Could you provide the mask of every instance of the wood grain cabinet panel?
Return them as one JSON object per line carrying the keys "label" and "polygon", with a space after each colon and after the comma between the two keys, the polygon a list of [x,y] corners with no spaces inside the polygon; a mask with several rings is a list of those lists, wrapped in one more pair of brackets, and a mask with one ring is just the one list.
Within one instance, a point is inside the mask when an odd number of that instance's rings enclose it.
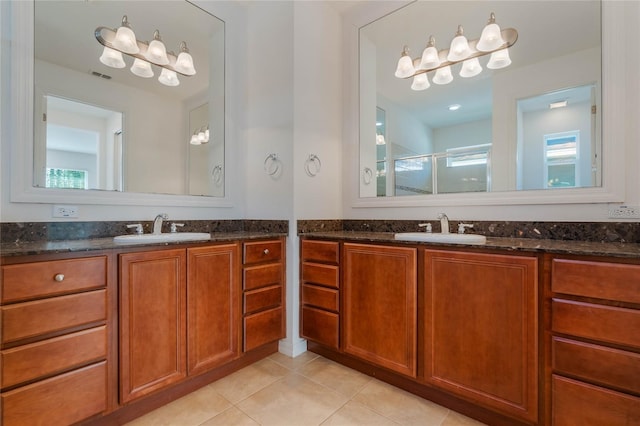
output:
{"label": "wood grain cabinet panel", "polygon": [[243,244],[244,252],[244,258],[243,263],[247,265],[266,262],[277,262],[283,260],[284,248],[283,241],[279,240],[272,241],[266,241],[246,242]]}
{"label": "wood grain cabinet panel", "polygon": [[303,306],[301,312],[302,327],[301,331],[301,335],[306,338],[335,349],[339,349],[339,315],[328,311],[307,306]]}
{"label": "wood grain cabinet panel", "polygon": [[282,289],[282,285],[274,285],[276,286],[267,287],[245,292],[243,304],[244,304],[244,310],[246,314],[250,314],[262,310],[277,307],[281,305],[283,298]]}
{"label": "wood grain cabinet panel", "polygon": [[245,334],[244,335],[244,350],[249,351],[265,344],[279,339],[284,336],[283,326],[284,322],[283,313],[283,308],[276,308],[245,316],[244,323]]}
{"label": "wood grain cabinet panel", "polygon": [[251,290],[270,285],[281,285],[283,274],[283,263],[274,263],[265,265],[245,267],[243,271],[243,286],[244,290]]}
{"label": "wood grain cabinet panel", "polygon": [[339,288],[339,270],[338,266],[320,264],[316,264],[308,262],[304,262],[302,265],[302,279],[304,282],[335,288]]}
{"label": "wood grain cabinet panel", "polygon": [[343,243],[343,308],[341,315],[345,352],[393,371],[412,377],[416,376],[417,360],[417,250],[413,248]]}
{"label": "wood grain cabinet panel", "polygon": [[301,299],[303,304],[317,308],[335,312],[339,312],[339,294],[338,290],[331,289],[313,285],[303,284],[302,287]]}
{"label": "wood grain cabinet panel", "polygon": [[525,421],[536,422],[538,417],[538,373],[537,258],[529,257],[431,250],[424,250],[424,344],[423,348],[426,382],[473,401]]}
{"label": "wood grain cabinet panel", "polygon": [[337,264],[339,263],[339,242],[323,241],[303,240],[301,244],[301,250],[302,254],[301,259],[303,261],[309,261],[322,263]]}

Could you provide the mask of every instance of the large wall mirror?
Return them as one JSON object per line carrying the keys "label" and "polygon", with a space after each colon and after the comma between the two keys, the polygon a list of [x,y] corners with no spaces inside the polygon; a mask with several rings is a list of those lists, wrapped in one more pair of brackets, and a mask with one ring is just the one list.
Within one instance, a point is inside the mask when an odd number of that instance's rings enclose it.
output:
{"label": "large wall mirror", "polygon": [[[211,196],[224,197],[225,119],[225,23],[192,3],[185,1],[110,1],[106,0],[74,1],[39,0],[34,2],[34,105],[33,186],[44,189],[72,191],[84,190],[116,191],[130,193]],[[156,30],[170,55],[172,68],[184,42],[193,60],[195,75],[174,74],[154,62],[134,74],[131,67],[142,58]],[[104,59],[105,47],[97,40],[96,30],[101,27],[115,30],[121,27],[124,15],[143,50],[134,55],[121,54],[121,58]],[[104,29],[97,33],[106,40],[115,35]]]}
{"label": "large wall mirror", "polygon": [[[458,1],[415,1],[359,28],[360,154],[360,197],[423,196],[533,190],[544,192],[564,189],[599,188],[603,186],[602,87],[602,59],[601,2],[597,1]],[[433,71],[426,74],[431,86],[425,90],[412,90],[412,78],[397,78],[394,74],[403,46],[408,46],[410,58],[420,58],[432,34],[437,50],[447,50],[460,24],[469,42],[479,38],[492,12],[502,29],[514,28],[518,34],[515,44],[509,48],[511,64],[503,69],[488,69],[489,54],[478,58],[482,72],[471,77],[460,77],[462,62],[451,66],[453,80],[447,84],[435,84]]]}

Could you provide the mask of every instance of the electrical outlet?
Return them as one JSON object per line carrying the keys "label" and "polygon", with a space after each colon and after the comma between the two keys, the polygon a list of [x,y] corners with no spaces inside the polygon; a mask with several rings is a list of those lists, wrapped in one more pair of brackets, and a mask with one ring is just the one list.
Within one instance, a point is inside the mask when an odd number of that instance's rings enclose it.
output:
{"label": "electrical outlet", "polygon": [[53,217],[58,218],[78,218],[78,206],[62,205],[53,205]]}
{"label": "electrical outlet", "polygon": [[640,207],[636,206],[618,205],[620,206],[610,207],[609,212],[609,218],[632,219],[640,219]]}

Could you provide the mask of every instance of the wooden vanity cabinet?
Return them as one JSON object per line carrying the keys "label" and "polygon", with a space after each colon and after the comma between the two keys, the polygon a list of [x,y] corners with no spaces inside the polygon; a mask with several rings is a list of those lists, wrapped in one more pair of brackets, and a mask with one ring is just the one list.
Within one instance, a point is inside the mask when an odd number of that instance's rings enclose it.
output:
{"label": "wooden vanity cabinet", "polygon": [[301,245],[301,271],[300,275],[301,289],[301,337],[305,338],[335,349],[339,349],[339,313],[340,309],[339,284],[339,243],[330,241],[324,241],[302,240]]}
{"label": "wooden vanity cabinet", "polygon": [[269,343],[276,341],[286,336],[285,309],[285,251],[284,238],[274,240],[251,241],[243,243],[243,351],[247,352]]}
{"label": "wooden vanity cabinet", "polygon": [[609,426],[640,424],[640,264],[621,263],[615,259],[589,259],[553,257],[549,260],[551,272],[550,299],[551,310],[550,347],[551,372],[550,381],[550,424],[557,426],[581,424]]}
{"label": "wooden vanity cabinet", "polygon": [[534,423],[538,420],[538,296],[537,286],[538,262],[536,257],[424,249],[424,320],[423,327],[424,382],[513,417]]}
{"label": "wooden vanity cabinet", "polygon": [[341,314],[344,343],[343,348],[344,352],[377,365],[410,377],[416,377],[417,365],[417,249],[413,248],[366,244],[344,243],[342,259],[343,277],[343,309]]}
{"label": "wooden vanity cabinet", "polygon": [[0,288],[0,320],[2,335],[0,357],[1,397],[1,424],[6,426],[32,424],[50,424],[53,418],[58,424],[71,424],[107,412],[111,407],[114,393],[110,391],[112,365],[109,341],[111,330],[110,300],[111,296],[110,258],[107,254],[79,257],[61,256],[44,256],[48,260],[18,259],[2,260]]}

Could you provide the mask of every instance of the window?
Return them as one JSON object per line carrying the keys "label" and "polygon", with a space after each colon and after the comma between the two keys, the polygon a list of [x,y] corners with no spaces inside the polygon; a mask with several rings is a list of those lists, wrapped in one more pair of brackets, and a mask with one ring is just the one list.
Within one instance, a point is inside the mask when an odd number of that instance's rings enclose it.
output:
{"label": "window", "polygon": [[46,168],[46,188],[55,188],[88,189],[88,172],[85,170],[79,170],[56,168]]}
{"label": "window", "polygon": [[545,186],[547,188],[574,187],[579,186],[577,168],[579,149],[579,131],[566,132],[546,135],[544,136]]}
{"label": "window", "polygon": [[461,167],[475,165],[483,165],[487,164],[491,145],[489,142],[488,144],[484,144],[447,149],[446,151],[447,157],[447,167]]}

